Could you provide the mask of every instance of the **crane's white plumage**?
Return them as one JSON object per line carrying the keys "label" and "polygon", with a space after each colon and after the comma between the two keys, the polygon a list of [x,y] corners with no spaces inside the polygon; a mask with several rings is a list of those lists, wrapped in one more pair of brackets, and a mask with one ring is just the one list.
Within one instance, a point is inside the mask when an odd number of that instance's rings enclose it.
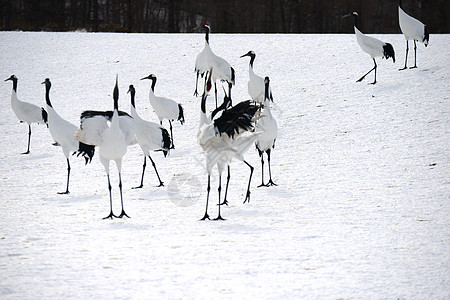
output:
{"label": "crane's white plumage", "polygon": [[[131,116],[123,112],[118,112],[118,102],[119,94],[117,77],[113,95],[114,101],[114,111],[86,111],[81,114],[81,123],[75,135],[75,139],[86,144],[99,147],[99,153],[100,161],[104,167],[108,180],[108,186],[110,198],[110,214],[104,219],[114,217],[121,218],[124,216],[128,217],[124,210],[123,205],[122,188],[121,173],[122,159],[127,151],[127,146],[136,143],[134,128],[134,122]],[[119,185],[122,210],[121,214],[117,216],[113,214],[111,188],[109,172],[109,165],[111,160],[115,161],[119,175]],[[83,156],[87,154],[80,151]],[[92,158],[93,153],[88,155]]]}
{"label": "crane's white plumage", "polygon": [[[274,148],[278,130],[277,123],[273,116],[271,112],[269,96],[270,83],[269,77],[265,77],[264,81],[265,83],[265,97],[264,106],[261,117],[258,121],[256,125],[256,131],[262,133],[258,135],[256,142],[256,147],[258,151],[261,158],[262,170],[262,182],[260,186],[264,186],[277,185],[272,181],[271,172],[271,167],[270,163],[271,151]],[[264,158],[263,160],[264,151],[267,155],[268,162],[269,168],[269,182],[266,184],[264,184]]]}
{"label": "crane's white plumage", "polygon": [[66,191],[59,194],[69,194],[69,185],[70,171],[71,169],[69,159],[71,153],[75,153],[79,148],[79,142],[74,139],[77,128],[75,125],[65,120],[57,113],[53,107],[49,96],[51,85],[49,78],[46,78],[42,84],[45,84],[46,90],[46,101],[48,117],[48,127],[51,135],[54,140],[58,146],[61,146],[63,153],[66,158],[68,167]]}
{"label": "crane's white plumage", "polygon": [[392,57],[394,64],[395,62],[395,55],[394,50],[391,44],[383,42],[375,38],[366,35],[361,32],[358,28],[357,22],[358,18],[358,15],[355,11],[343,17],[354,16],[354,29],[357,40],[357,42],[363,51],[369,54],[373,60],[375,66],[365,74],[359,79],[356,81],[358,82],[362,81],[371,71],[375,70],[374,82],[371,83],[376,85],[376,79],[377,65],[375,59],[376,57],[380,57],[388,59]]}
{"label": "crane's white plumage", "polygon": [[[265,90],[264,79],[260,76],[254,73],[253,66],[253,65],[256,55],[253,51],[249,51],[249,52],[241,56],[241,58],[246,56],[250,56],[249,71],[248,92],[253,101],[257,102],[258,103],[264,103],[265,98],[264,96]],[[271,90],[269,90],[269,97],[273,102],[273,98]]]}
{"label": "crane's white plumage", "polygon": [[[224,59],[216,55],[211,49],[209,43],[209,39],[210,27],[206,24],[201,27],[205,30],[205,45],[203,50],[197,56],[195,66],[195,72],[197,73],[196,88],[194,95],[198,95],[197,88],[198,76],[201,75],[207,76],[206,73],[212,71],[211,78],[214,83],[215,87],[215,92],[216,108],[217,106],[217,86],[216,81],[219,80],[228,83],[229,89],[229,96],[231,96],[231,89],[235,82],[235,71],[228,62]],[[205,78],[205,85],[206,83],[206,76]]]}
{"label": "crane's white plumage", "polygon": [[[229,109],[231,98],[225,94],[224,102],[209,115],[206,114],[206,104],[207,92],[206,89],[202,96],[200,124],[197,136],[199,144],[205,152],[208,177],[207,196],[205,215],[202,220],[209,219],[208,210],[208,206],[210,187],[210,178],[212,170],[216,165],[219,176],[219,185],[218,189],[219,197],[219,210],[217,220],[223,220],[220,213],[220,206],[227,203],[226,197],[230,178],[230,171],[229,164],[233,158],[243,161],[250,167],[251,172],[245,201],[249,201],[250,193],[250,184],[253,171],[253,167],[244,160],[243,154],[255,140],[257,133],[252,132],[256,114],[258,109],[256,105],[251,104],[250,100],[241,103]],[[221,176],[224,170],[228,164],[228,175],[224,200],[221,204]],[[210,88],[210,77],[209,75],[208,86]]]}
{"label": "crane's white plumage", "polygon": [[177,120],[182,124],[184,124],[184,111],[182,106],[178,103],[171,99],[163,97],[156,96],[154,92],[155,87],[157,79],[154,74],[150,74],[150,75],[141,79],[142,80],[147,79],[152,80],[152,84],[151,88],[149,92],[149,97],[150,103],[154,110],[157,115],[161,125],[163,120],[166,119],[169,121],[170,128],[171,144],[170,148],[174,149],[173,136],[172,125],[172,121]]}
{"label": "crane's white plumage", "polygon": [[417,68],[416,59],[416,48],[417,50],[416,41],[423,43],[427,47],[429,40],[429,34],[426,27],[422,22],[407,14],[402,8],[402,1],[400,0],[398,5],[399,25],[402,32],[406,40],[406,47],[405,64],[404,68],[399,70],[403,70],[407,68],[407,59],[409,47],[408,43],[409,39],[414,41],[414,46],[415,64],[412,68]]}
{"label": "crane's white plumage", "polygon": [[142,188],[144,178],[146,163],[146,158],[148,156],[153,166],[159,181],[159,186],[164,186],[156,168],[156,165],[150,155],[150,151],[163,151],[165,157],[170,149],[170,136],[166,129],[156,123],[144,120],[137,113],[135,105],[135,89],[133,85],[129,85],[129,92],[131,96],[131,116],[133,117],[136,140],[144,154],[144,161],[140,187],[139,186],[135,188]]}
{"label": "crane's white plumage", "polygon": [[18,79],[15,75],[11,75],[5,82],[9,80],[13,82],[13,87],[11,97],[11,106],[15,114],[20,122],[26,122],[29,128],[28,137],[28,142],[27,151],[21,154],[26,154],[30,153],[31,126],[32,123],[47,123],[47,113],[44,109],[33,104],[28,102],[20,101],[17,96],[17,91]]}

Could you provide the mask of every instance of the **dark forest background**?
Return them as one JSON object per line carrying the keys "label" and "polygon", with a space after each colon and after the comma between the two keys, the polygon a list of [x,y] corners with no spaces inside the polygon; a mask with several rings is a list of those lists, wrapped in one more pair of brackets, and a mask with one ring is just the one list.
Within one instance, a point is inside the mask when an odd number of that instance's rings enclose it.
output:
{"label": "dark forest background", "polygon": [[[341,16],[356,10],[360,16],[360,26],[365,33],[399,33],[397,4],[397,0],[271,0],[229,0],[225,1],[203,0],[0,0],[0,30],[55,31],[71,31],[76,30],[122,32],[191,32],[193,27],[203,23],[209,23],[214,32],[231,33],[344,33],[353,31],[351,19],[341,20]],[[450,12],[450,0],[403,0],[403,7],[406,12],[420,20],[427,25],[431,33],[450,33],[448,17]]]}

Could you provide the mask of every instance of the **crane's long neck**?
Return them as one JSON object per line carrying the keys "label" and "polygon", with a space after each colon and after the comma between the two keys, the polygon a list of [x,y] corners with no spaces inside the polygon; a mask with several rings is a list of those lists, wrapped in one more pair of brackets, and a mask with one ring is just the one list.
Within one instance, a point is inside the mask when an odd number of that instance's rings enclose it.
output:
{"label": "crane's long neck", "polygon": [[118,129],[119,127],[119,122],[118,103],[119,93],[117,79],[116,77],[116,84],[113,92],[114,106],[113,116],[111,122],[111,128]]}
{"label": "crane's long neck", "polygon": [[18,82],[17,78],[13,78],[15,79],[12,79],[13,83],[13,89],[16,94],[17,92],[17,88]]}
{"label": "crane's long neck", "polygon": [[51,100],[50,102],[50,97],[49,97],[51,85],[50,86],[49,82],[46,82],[46,104],[50,107],[52,107]]}
{"label": "crane's long neck", "polygon": [[156,83],[157,79],[158,78],[154,77],[150,80],[152,80],[152,84],[151,89],[154,94],[154,90]]}
{"label": "crane's long neck", "polygon": [[270,101],[270,97],[269,82],[268,77],[266,77],[265,85],[264,102],[264,104],[267,100],[267,105],[265,105],[265,109],[267,108],[270,114],[270,104],[269,106]]}
{"label": "crane's long neck", "polygon": [[131,99],[131,104],[134,109],[135,109],[135,91],[133,90],[130,91]]}
{"label": "crane's long neck", "polygon": [[251,55],[250,64],[251,68],[253,68],[253,65],[256,55]]}
{"label": "crane's long neck", "polygon": [[134,118],[138,117],[135,105],[135,92],[134,90],[130,90],[131,98],[131,114],[133,118]]}
{"label": "crane's long neck", "polygon": [[357,15],[353,15],[354,17],[354,26],[356,29],[357,27],[359,31],[358,24],[358,16]]}
{"label": "crane's long neck", "polygon": [[206,28],[205,39],[205,41],[208,45],[209,43],[209,28]]}

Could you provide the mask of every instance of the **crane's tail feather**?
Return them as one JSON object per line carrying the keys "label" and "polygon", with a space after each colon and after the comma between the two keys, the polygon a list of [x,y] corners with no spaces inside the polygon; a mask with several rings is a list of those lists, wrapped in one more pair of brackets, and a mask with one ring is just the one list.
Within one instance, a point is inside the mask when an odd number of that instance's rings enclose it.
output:
{"label": "crane's tail feather", "polygon": [[385,45],[383,47],[383,55],[386,59],[390,59],[388,58],[392,57],[394,64],[395,62],[395,54],[394,49],[390,43],[385,43]]}
{"label": "crane's tail feather", "polygon": [[424,35],[423,42],[425,46],[426,47],[427,47],[429,42],[429,33],[426,26],[424,26]]}
{"label": "crane's tail feather", "polygon": [[171,140],[170,136],[168,132],[165,128],[161,128],[162,138],[162,147],[161,151],[163,151],[165,158],[169,152],[169,151],[171,144]]}
{"label": "crane's tail feather", "polygon": [[233,67],[231,67],[231,82],[234,86],[235,84],[235,71]]}
{"label": "crane's tail feather", "polygon": [[184,116],[184,110],[182,106],[180,105],[182,104],[178,104],[179,112],[178,120],[179,120],[182,125],[183,125],[185,121]]}
{"label": "crane's tail feather", "polygon": [[95,152],[95,146],[91,145],[88,145],[81,142],[79,142],[79,147],[76,153],[78,158],[81,154],[83,156],[85,160],[85,164],[87,164],[91,162]]}
{"label": "crane's tail feather", "polygon": [[41,108],[41,110],[42,118],[45,124],[47,124],[47,128],[48,126],[48,115],[47,111],[43,108]]}

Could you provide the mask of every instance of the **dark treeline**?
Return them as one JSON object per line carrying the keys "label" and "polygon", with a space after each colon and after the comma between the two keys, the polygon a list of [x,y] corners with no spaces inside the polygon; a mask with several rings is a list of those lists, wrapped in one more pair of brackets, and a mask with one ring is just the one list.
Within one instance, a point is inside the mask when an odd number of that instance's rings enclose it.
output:
{"label": "dark treeline", "polygon": [[[351,20],[341,20],[341,16],[352,11],[357,11],[360,15],[361,27],[365,33],[399,33],[397,5],[398,1],[394,0],[339,0],[229,0],[225,1],[207,0],[0,0],[0,30],[33,30],[67,31],[74,30],[130,32],[191,32],[192,28],[202,23],[210,24],[214,32],[233,33],[331,33],[352,32]],[[450,31],[448,20],[450,9],[450,0],[402,0],[405,11],[426,23],[431,33],[446,33]]]}

